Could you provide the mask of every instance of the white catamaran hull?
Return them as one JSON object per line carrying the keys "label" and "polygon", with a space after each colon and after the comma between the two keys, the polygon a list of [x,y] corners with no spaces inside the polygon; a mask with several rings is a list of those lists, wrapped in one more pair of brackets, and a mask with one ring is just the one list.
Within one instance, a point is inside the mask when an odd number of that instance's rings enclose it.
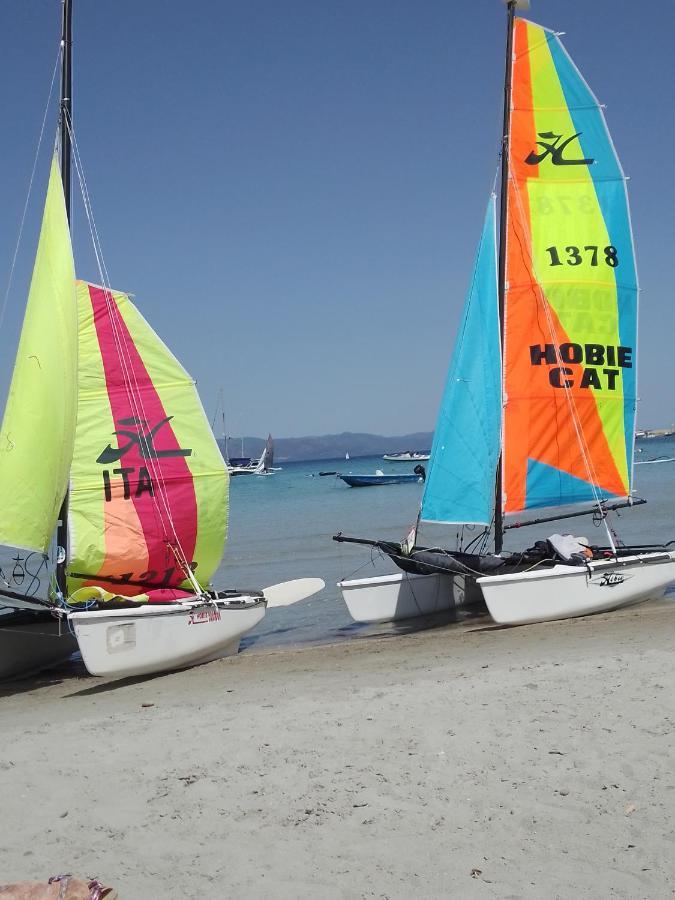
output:
{"label": "white catamaran hull", "polygon": [[237,653],[241,636],[256,626],[265,617],[266,601],[258,597],[242,595],[235,600],[220,600],[210,603],[197,600],[165,605],[150,605],[133,608],[82,611],[69,614],[86,668],[93,675],[112,677],[127,677],[185,668]]}
{"label": "white catamaran hull", "polygon": [[366,623],[396,621],[440,612],[475,602],[477,592],[474,586],[463,577],[442,574],[420,575],[402,573],[362,579],[342,581],[338,584],[350,615],[355,622]]}
{"label": "white catamaran hull", "polygon": [[594,561],[585,566],[556,565],[550,568],[522,573],[483,577],[477,580],[492,618],[499,624],[525,624],[577,617],[610,610],[648,600],[662,597],[667,586],[675,580],[675,553],[659,552],[632,555],[618,559]]}

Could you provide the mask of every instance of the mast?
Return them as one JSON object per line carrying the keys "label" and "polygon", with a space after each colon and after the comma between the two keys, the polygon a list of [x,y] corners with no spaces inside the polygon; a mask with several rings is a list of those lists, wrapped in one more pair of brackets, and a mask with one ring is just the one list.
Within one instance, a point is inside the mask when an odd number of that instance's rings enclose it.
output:
{"label": "mast", "polygon": [[[60,164],[67,220],[70,225],[71,217],[71,146],[70,127],[72,120],[72,0],[62,0],[63,9],[62,18],[62,33],[61,37],[62,55],[59,115],[60,153]],[[59,523],[57,527],[57,557],[56,576],[58,589],[65,598],[66,592],[66,560],[68,548],[68,493],[66,493],[59,515]]]}
{"label": "mast", "polygon": [[226,429],[226,420],[224,404],[224,394],[222,385],[219,390],[222,422],[222,434],[224,446],[224,455],[226,464],[229,464],[228,441]]}
{"label": "mast", "polygon": [[[504,89],[502,144],[501,153],[500,211],[499,232],[498,291],[498,301],[501,357],[503,367],[504,343],[505,278],[506,268],[506,243],[508,200],[511,89],[514,23],[517,0],[507,0],[507,32]],[[495,489],[495,511],[494,522],[495,534],[494,538],[495,552],[500,554],[503,544],[502,486],[503,482],[503,445],[497,466]]]}

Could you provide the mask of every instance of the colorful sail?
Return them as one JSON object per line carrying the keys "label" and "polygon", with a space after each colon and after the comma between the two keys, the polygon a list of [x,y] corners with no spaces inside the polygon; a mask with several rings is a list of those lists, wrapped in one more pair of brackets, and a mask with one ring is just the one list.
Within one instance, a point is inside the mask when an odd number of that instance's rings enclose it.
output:
{"label": "colorful sail", "polygon": [[470,288],[467,297],[437,421],[421,510],[421,520],[436,522],[490,523],[494,506],[495,472],[499,453],[501,420],[500,343],[498,314],[495,218],[495,200],[493,196],[488,206]]}
{"label": "colorful sail", "polygon": [[25,316],[0,436],[0,543],[43,552],[48,548],[56,527],[60,507],[66,492],[74,439],[77,396],[77,320],[74,266],[62,184],[57,160],[53,158],[40,235]]}
{"label": "colorful sail", "polygon": [[609,136],[602,109],[555,34],[524,20],[515,21],[512,79],[504,340],[504,449],[503,508],[507,513],[535,507],[553,506],[629,495],[631,487],[636,397],[636,348],[637,280],[624,176]]}
{"label": "colorful sail", "polygon": [[188,585],[184,569],[187,562],[201,586],[207,587],[223,553],[227,524],[228,479],[226,466],[202,407],[192,379],[141,316],[127,295],[83,282],[77,282],[79,325],[79,394],[77,429],[71,474],[69,591],[92,584],[129,595],[138,594],[140,587]]}

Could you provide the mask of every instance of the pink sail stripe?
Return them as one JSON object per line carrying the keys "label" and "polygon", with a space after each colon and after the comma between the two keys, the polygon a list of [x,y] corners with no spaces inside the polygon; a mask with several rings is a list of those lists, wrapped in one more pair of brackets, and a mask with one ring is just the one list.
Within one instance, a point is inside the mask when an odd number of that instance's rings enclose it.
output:
{"label": "pink sail stripe", "polygon": [[[108,470],[111,481],[119,482],[123,479],[142,528],[147,548],[138,547],[138,560],[147,560],[147,572],[134,573],[134,577],[147,583],[165,583],[166,572],[176,568],[168,585],[176,585],[185,579],[184,573],[179,569],[171,546],[175,546],[174,528],[187,561],[191,562],[195,548],[198,522],[196,498],[192,475],[185,457],[186,448],[180,448],[168,418],[171,414],[164,407],[124,320],[112,296],[103,289],[89,285],[95,327],[103,364],[109,401],[117,435],[111,435],[109,448],[101,448],[104,459],[98,462]],[[154,475],[159,469],[164,484],[157,484]],[[170,510],[173,527],[168,520],[166,503]],[[148,448],[157,454],[149,458]],[[125,375],[133,381],[128,385]]]}

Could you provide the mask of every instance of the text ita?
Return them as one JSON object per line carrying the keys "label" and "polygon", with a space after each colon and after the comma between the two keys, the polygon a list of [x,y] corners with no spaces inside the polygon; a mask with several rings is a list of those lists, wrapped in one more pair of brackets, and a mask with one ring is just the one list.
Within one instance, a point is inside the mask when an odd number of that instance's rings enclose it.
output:
{"label": "text ita", "polygon": [[[123,499],[139,498],[145,493],[152,497],[154,493],[153,483],[146,466],[136,467],[123,467],[116,469],[102,471],[103,484],[105,501],[110,502],[113,498],[113,490],[119,483],[119,479],[111,480],[111,475],[121,477],[123,489]],[[119,491],[115,491],[115,495],[119,496]]]}

